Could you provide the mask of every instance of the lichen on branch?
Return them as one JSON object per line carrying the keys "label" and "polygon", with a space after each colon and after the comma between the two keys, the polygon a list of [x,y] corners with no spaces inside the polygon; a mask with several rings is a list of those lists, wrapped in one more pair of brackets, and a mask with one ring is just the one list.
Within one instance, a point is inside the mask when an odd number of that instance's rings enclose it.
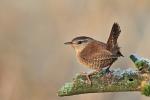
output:
{"label": "lichen on branch", "polygon": [[130,68],[125,70],[121,69],[115,69],[110,71],[112,72],[108,73],[106,71],[106,69],[105,69],[90,76],[90,81],[91,79],[92,84],[88,84],[87,81],[86,77],[78,73],[71,83],[66,83],[58,92],[58,96],[67,96],[80,94],[91,93],[95,93],[110,92],[114,92],[133,91],[141,91],[143,95],[150,96],[150,61],[144,58],[139,57],[136,55],[131,55],[130,57],[133,62],[135,63],[137,70],[133,69]]}

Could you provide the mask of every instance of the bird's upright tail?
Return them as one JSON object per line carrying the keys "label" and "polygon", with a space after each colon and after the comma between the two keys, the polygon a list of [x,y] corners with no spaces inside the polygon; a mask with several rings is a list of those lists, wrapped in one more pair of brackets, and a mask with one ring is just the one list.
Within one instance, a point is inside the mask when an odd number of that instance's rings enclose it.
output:
{"label": "bird's upright tail", "polygon": [[114,23],[111,30],[110,35],[107,42],[107,49],[115,53],[119,56],[123,56],[120,51],[120,47],[118,45],[117,40],[121,32],[121,30],[119,24],[115,23]]}

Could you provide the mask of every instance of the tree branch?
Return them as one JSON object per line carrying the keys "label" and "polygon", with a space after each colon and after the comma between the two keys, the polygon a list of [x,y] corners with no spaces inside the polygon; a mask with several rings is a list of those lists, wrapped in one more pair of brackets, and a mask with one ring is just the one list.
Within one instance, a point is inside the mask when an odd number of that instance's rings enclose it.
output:
{"label": "tree branch", "polygon": [[115,92],[140,91],[141,91],[143,95],[150,96],[150,62],[148,59],[142,58],[136,55],[131,55],[130,57],[131,59],[134,63],[137,69],[138,70],[132,69],[125,69],[127,70],[117,69],[111,70],[111,73],[106,73],[106,69],[101,70],[103,71],[97,72],[97,73],[90,76],[90,81],[91,79],[92,84],[87,84],[87,80],[86,77],[78,73],[71,83],[66,83],[58,92],[58,96],[67,96],[80,94],[89,93],[96,93],[111,92]]}

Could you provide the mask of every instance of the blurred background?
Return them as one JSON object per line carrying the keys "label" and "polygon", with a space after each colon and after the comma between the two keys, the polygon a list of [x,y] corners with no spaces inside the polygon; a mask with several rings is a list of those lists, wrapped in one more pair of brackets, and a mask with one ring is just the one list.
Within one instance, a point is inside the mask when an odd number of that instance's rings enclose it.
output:
{"label": "blurred background", "polygon": [[128,56],[132,53],[136,53],[142,56],[150,59],[150,45],[149,47],[150,39],[150,0],[0,0],[0,100],[84,100],[82,99],[91,100],[149,100],[149,98],[142,96],[139,92],[117,93],[110,93],[88,94],[74,96],[68,97],[57,97],[57,91],[64,83],[72,80],[76,73],[90,71],[78,63],[76,59],[74,50],[70,47],[63,44],[64,42],[69,41],[73,38],[77,36],[84,35],[89,36],[101,41],[106,42],[110,32],[113,23],[117,21],[120,25],[122,32],[119,38],[119,45],[121,46],[121,50],[126,57],[119,59],[111,68],[115,68],[120,67],[125,68],[134,67],[133,63],[129,60]]}

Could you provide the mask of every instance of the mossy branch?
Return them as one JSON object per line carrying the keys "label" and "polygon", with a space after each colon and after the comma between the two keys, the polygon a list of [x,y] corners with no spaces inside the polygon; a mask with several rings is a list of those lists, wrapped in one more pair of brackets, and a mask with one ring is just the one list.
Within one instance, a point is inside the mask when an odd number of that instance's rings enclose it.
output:
{"label": "mossy branch", "polygon": [[77,74],[75,78],[74,77],[73,82],[67,83],[58,91],[58,96],[67,96],[80,94],[89,93],[94,93],[111,92],[119,92],[136,91],[141,91],[141,93],[147,96],[150,96],[150,62],[148,59],[142,58],[136,55],[131,55],[130,57],[131,59],[134,63],[137,69],[138,70],[132,69],[125,69],[127,70],[117,69],[111,70],[111,73],[106,73],[106,71],[104,68],[102,71],[98,72],[97,73],[90,76],[90,79],[92,83],[91,85],[87,83],[86,77],[80,74]]}

